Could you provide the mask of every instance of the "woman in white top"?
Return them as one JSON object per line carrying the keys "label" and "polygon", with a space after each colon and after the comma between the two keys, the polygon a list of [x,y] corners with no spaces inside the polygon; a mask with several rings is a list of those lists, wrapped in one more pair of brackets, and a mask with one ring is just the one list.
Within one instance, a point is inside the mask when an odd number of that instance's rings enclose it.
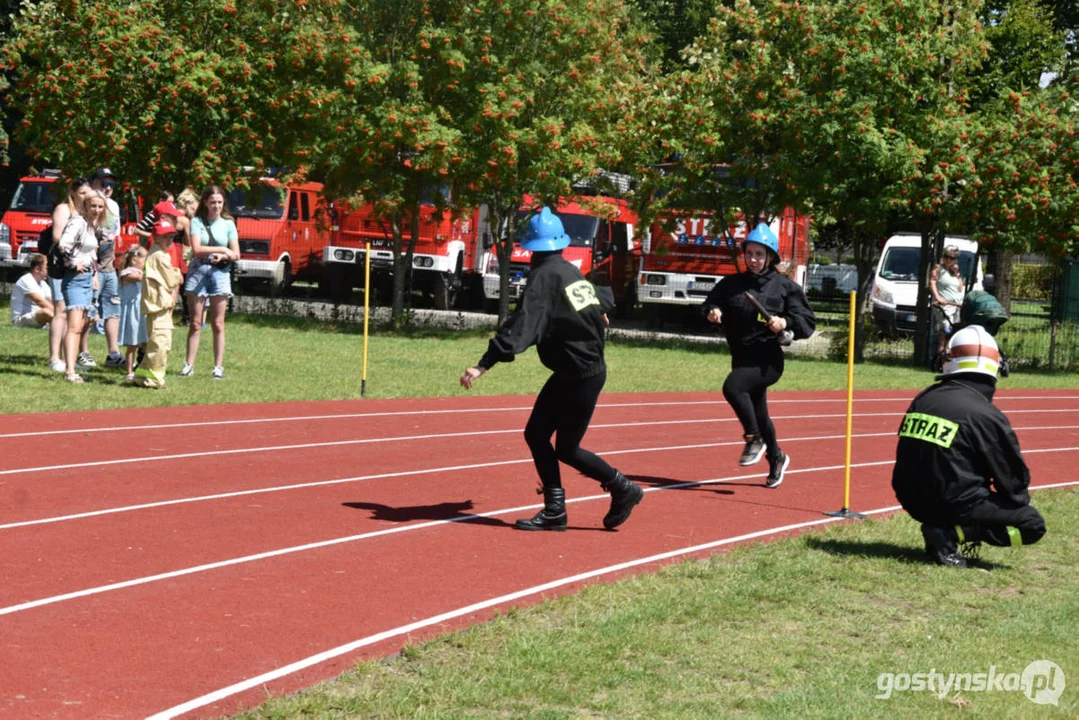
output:
{"label": "woman in white top", "polygon": [[65,273],[60,285],[66,309],[67,329],[65,340],[65,377],[69,382],[82,383],[84,379],[75,372],[80,342],[87,314],[93,310],[93,273],[99,240],[98,236],[106,215],[106,200],[103,194],[93,190],[83,199],[79,214],[72,215],[67,222],[60,239],[60,246],[65,260]]}
{"label": "woman in white top", "polygon": [[934,266],[929,275],[929,288],[933,298],[933,307],[938,333],[938,357],[942,357],[952,325],[956,323],[965,293],[959,262],[959,251],[956,246],[950,245],[944,248],[939,264]]}
{"label": "woman in white top", "polygon": [[[62,294],[61,281],[50,277],[48,281],[54,306],[54,317],[49,326],[49,366],[53,371],[62,372],[66,371],[66,364],[60,357],[67,327],[66,322],[65,305]],[[53,209],[51,230],[53,243],[59,243],[66,225],[72,216],[77,215],[83,199],[93,191],[87,178],[77,178],[69,188],[67,198]]]}
{"label": "woman in white top", "polygon": [[192,256],[184,291],[189,307],[189,318],[186,360],[179,376],[188,377],[193,374],[201,335],[203,303],[209,298],[209,319],[212,331],[214,360],[212,379],[223,379],[223,360],[225,345],[225,314],[231,293],[230,265],[240,258],[236,225],[225,207],[225,190],[213,184],[202,192],[195,216],[190,219],[189,237]]}

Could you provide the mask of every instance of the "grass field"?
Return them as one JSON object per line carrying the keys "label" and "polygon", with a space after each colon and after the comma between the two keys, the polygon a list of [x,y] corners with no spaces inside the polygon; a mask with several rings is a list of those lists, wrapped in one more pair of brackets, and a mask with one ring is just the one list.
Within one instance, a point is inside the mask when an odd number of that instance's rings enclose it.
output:
{"label": "grass field", "polygon": [[[1050,520],[1050,533],[1040,545],[1020,550],[984,548],[982,568],[958,571],[924,563],[917,524],[904,515],[836,525],[792,539],[743,547],[699,561],[691,561],[523,610],[512,609],[487,624],[404,650],[397,658],[361,664],[352,672],[291,697],[271,700],[243,718],[734,718],[1075,718],[1079,709],[1079,592],[1079,492],[1058,490],[1035,493],[1035,503]],[[942,693],[903,691],[902,673],[1020,673],[1036,660],[1051,660],[1062,669],[1069,683],[1056,706],[1035,704],[1019,691],[975,691],[964,678]]]}
{"label": "grass field", "polygon": [[[47,341],[46,332],[14,328],[8,323],[0,323],[0,374],[3,378],[0,412],[11,413],[152,406],[360,398],[363,341],[360,327],[276,317],[230,315],[227,320],[226,379],[220,383],[209,378],[212,362],[210,332],[204,330],[194,378],[178,378],[183,361],[187,329],[179,328],[174,332],[167,391],[148,391],[124,384],[121,371],[100,367],[86,372],[87,384],[72,386],[46,367]],[[369,339],[367,396],[373,398],[428,397],[464,393],[456,383],[461,371],[477,361],[486,348],[488,334],[417,331],[402,335],[376,333]],[[608,392],[718,391],[729,368],[729,356],[722,345],[613,341],[608,345]],[[478,381],[471,393],[487,395],[536,393],[548,375],[532,349],[511,365],[498,366]],[[846,368],[842,363],[789,358],[778,390],[838,390],[846,387]],[[856,388],[917,388],[931,383],[932,374],[909,367],[865,364],[856,369]],[[1023,373],[1002,381],[1002,387],[1079,387],[1077,375]],[[90,349],[100,363],[106,354],[104,336],[92,335]],[[3,303],[0,314],[9,312]]]}

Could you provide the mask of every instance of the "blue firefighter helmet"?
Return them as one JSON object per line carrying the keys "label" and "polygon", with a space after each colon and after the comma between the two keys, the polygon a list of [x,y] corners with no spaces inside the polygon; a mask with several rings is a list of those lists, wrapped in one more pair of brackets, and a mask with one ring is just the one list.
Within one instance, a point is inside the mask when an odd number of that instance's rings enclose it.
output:
{"label": "blue firefighter helmet", "polygon": [[755,229],[751,232],[742,244],[743,252],[747,243],[756,243],[762,245],[772,252],[775,257],[779,258],[779,252],[778,239],[768,225],[762,222],[757,225]]}
{"label": "blue firefighter helmet", "polygon": [[527,228],[521,243],[523,250],[535,252],[543,252],[560,250],[568,246],[571,238],[565,233],[562,221],[545,206],[540,213],[534,215],[529,219]]}

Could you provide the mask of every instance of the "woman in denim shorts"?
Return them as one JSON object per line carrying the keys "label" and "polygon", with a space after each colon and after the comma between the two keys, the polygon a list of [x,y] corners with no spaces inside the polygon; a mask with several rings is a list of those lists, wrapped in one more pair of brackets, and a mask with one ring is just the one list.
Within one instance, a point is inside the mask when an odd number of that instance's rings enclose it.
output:
{"label": "woman in denim shorts", "polygon": [[[49,328],[49,367],[56,372],[65,372],[66,364],[60,357],[66,334],[66,309],[62,292],[62,280],[50,277],[48,281],[54,304],[54,316]],[[84,197],[92,192],[89,180],[81,177],[74,180],[68,190],[68,196],[52,210],[52,242],[58,244],[62,237],[63,232],[71,217],[77,215]]]}
{"label": "woman in denim shorts", "polygon": [[105,197],[100,192],[92,191],[82,200],[81,214],[70,216],[59,241],[65,262],[65,272],[61,284],[61,292],[66,308],[67,330],[64,342],[65,356],[65,379],[74,383],[82,383],[84,379],[76,373],[76,363],[81,337],[87,317],[93,317],[93,271],[99,241],[98,234],[105,217]]}
{"label": "woman in denim shorts", "polygon": [[228,300],[232,295],[230,267],[240,256],[236,226],[225,206],[225,190],[213,184],[202,191],[195,217],[191,218],[189,235],[192,257],[184,290],[189,308],[189,327],[186,360],[180,376],[187,377],[193,375],[201,333],[204,304],[209,297],[209,317],[213,340],[214,366],[212,373],[213,379],[222,379],[225,342],[224,323]]}

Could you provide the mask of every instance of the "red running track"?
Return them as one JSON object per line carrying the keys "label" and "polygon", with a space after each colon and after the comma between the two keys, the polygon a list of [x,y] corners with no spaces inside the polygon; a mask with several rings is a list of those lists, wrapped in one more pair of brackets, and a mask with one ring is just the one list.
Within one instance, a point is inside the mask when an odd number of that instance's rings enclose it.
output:
{"label": "red running track", "polygon": [[[0,591],[0,715],[21,718],[221,716],[341,673],[360,659],[382,657],[413,643],[488,619],[496,608],[523,605],[750,540],[775,537],[833,521],[821,515],[842,505],[845,400],[840,393],[775,393],[769,403],[791,467],[780,489],[763,488],[766,465],[739,468],[740,430],[719,394],[604,395],[585,443],[648,489],[645,500],[617,533],[601,530],[608,499],[593,482],[565,471],[571,530],[565,533],[520,533],[509,526],[538,507],[534,472],[521,434],[532,397],[243,405],[0,417],[0,562],[4,581]],[[1079,391],[998,392],[997,401],[1017,430],[1037,485],[1077,484],[1079,449]],[[894,511],[890,480],[896,426],[914,391],[859,393],[854,405],[852,494],[855,511]]]}

